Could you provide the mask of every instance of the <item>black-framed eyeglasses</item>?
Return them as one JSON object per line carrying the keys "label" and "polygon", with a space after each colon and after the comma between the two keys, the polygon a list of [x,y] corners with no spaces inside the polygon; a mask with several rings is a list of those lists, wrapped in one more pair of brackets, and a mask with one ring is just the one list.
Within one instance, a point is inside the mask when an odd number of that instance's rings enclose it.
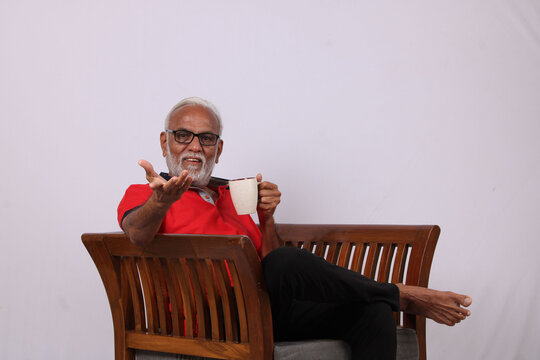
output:
{"label": "black-framed eyeglasses", "polygon": [[200,144],[204,146],[211,146],[216,145],[219,138],[219,135],[208,132],[200,133],[194,133],[190,131],[184,129],[174,130],[167,129],[164,131],[174,134],[175,141],[182,144],[190,144],[196,136],[198,138]]}

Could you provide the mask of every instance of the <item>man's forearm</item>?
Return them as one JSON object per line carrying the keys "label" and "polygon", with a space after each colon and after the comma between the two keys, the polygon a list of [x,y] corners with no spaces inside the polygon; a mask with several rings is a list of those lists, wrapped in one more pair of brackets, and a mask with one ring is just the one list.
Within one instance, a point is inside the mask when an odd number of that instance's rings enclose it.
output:
{"label": "man's forearm", "polygon": [[274,217],[260,224],[260,228],[262,237],[261,252],[261,258],[263,258],[269,253],[276,248],[280,247],[280,241],[276,231],[275,226]]}
{"label": "man's forearm", "polygon": [[166,203],[161,202],[156,199],[155,193],[153,193],[149,199],[140,207],[127,215],[122,222],[122,226],[125,232],[133,243],[136,245],[143,246],[149,244],[157,233],[166,214],[171,205]]}

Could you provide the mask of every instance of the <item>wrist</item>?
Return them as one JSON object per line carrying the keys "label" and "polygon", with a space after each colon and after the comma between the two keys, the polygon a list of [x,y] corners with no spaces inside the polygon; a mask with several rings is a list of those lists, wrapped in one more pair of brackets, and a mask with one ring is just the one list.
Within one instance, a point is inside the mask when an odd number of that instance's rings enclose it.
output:
{"label": "wrist", "polygon": [[262,229],[271,228],[274,228],[275,224],[275,221],[273,216],[269,216],[268,218],[259,218],[261,230]]}
{"label": "wrist", "polygon": [[173,203],[169,201],[160,198],[156,193],[157,192],[153,192],[149,200],[153,209],[156,211],[166,213]]}

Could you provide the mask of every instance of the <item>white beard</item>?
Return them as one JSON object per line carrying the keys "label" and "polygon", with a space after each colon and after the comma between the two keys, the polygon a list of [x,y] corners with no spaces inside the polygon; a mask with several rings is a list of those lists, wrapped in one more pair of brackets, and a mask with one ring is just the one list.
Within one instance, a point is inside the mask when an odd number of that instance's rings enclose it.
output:
{"label": "white beard", "polygon": [[[182,154],[179,159],[171,154],[169,144],[167,144],[167,149],[166,162],[171,176],[179,176],[182,171],[187,170],[189,175],[193,180],[191,185],[198,186],[206,186],[210,179],[215,163],[217,151],[212,161],[207,161],[205,157],[201,153],[189,152]],[[197,166],[188,166],[184,169],[182,165],[183,160],[188,157],[196,158],[200,160],[202,165],[200,169],[197,169]]]}

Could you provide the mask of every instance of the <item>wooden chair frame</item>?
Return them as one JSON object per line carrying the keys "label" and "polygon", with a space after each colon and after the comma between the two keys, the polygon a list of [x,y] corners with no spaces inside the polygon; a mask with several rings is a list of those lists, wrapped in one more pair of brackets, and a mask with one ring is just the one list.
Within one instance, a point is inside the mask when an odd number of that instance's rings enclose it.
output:
{"label": "wooden chair frame", "polygon": [[[157,235],[152,243],[144,249],[133,245],[123,233],[82,234],[82,240],[94,261],[104,283],[112,313],[115,339],[115,356],[117,360],[134,359],[134,349],[226,359],[273,359],[273,337],[270,304],[263,278],[260,261],[250,240],[244,236],[186,235]],[[276,229],[284,245],[305,248],[330,262],[380,281],[427,287],[433,255],[440,231],[439,226],[385,225],[317,225],[277,224]],[[421,360],[426,359],[425,318],[407,314],[395,313],[396,325],[416,330]]]}

